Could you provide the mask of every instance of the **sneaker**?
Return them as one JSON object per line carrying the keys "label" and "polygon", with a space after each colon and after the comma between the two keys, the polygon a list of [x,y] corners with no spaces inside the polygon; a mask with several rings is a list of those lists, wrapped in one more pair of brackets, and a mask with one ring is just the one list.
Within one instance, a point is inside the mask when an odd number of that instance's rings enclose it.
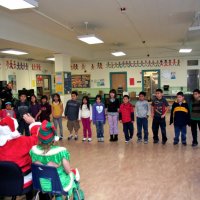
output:
{"label": "sneaker", "polygon": [[196,143],[192,143],[192,147],[195,147],[199,145]]}
{"label": "sneaker", "polygon": [[101,137],[100,140],[102,142],[104,142],[104,137]]}
{"label": "sneaker", "polygon": [[82,140],[83,142],[86,141],[86,138],[83,138]]}
{"label": "sneaker", "polygon": [[142,141],[142,139],[138,139],[137,142],[137,143],[141,143]]}
{"label": "sneaker", "polygon": [[88,138],[88,142],[91,142],[92,140],[92,138]]}
{"label": "sneaker", "polygon": [[130,140],[126,141],[128,140],[125,140],[125,143],[129,143]]}
{"label": "sneaker", "polygon": [[59,140],[62,140],[63,138],[63,136],[61,136],[60,135]]}
{"label": "sneaker", "polygon": [[133,137],[130,137],[129,141],[132,141],[133,139]]}
{"label": "sneaker", "polygon": [[148,144],[148,140],[146,140],[145,139],[144,144]]}
{"label": "sneaker", "polygon": [[69,140],[73,139],[73,135],[71,133],[68,137],[68,141]]}
{"label": "sneaker", "polygon": [[74,140],[78,140],[78,135],[75,135],[74,138]]}
{"label": "sneaker", "polygon": [[178,143],[179,142],[174,142],[173,145],[177,145]]}
{"label": "sneaker", "polygon": [[159,143],[159,140],[153,140],[155,141],[152,143],[157,144]]}
{"label": "sneaker", "polygon": [[187,146],[187,143],[185,142],[182,143],[183,146]]}

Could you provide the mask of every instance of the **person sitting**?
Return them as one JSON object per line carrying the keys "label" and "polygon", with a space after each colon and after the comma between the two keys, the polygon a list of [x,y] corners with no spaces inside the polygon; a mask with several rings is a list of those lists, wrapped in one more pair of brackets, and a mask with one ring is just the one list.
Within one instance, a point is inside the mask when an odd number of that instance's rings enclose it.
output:
{"label": "person sitting", "polygon": [[[70,154],[68,150],[66,148],[55,145],[55,141],[59,141],[59,137],[57,135],[56,130],[52,123],[47,121],[48,120],[44,120],[41,125],[39,130],[38,135],[39,144],[32,147],[30,154],[33,163],[51,166],[56,167],[58,172],[61,183],[64,191],[67,192],[69,196],[71,196],[74,188],[76,188],[75,179],[78,181],[79,177],[79,173],[75,178],[75,175],[70,168],[70,163],[69,165],[70,158]],[[41,185],[44,191],[48,191],[51,186],[51,183],[46,181],[47,180],[41,180]],[[62,199],[62,196],[56,196],[56,200],[61,199]]]}
{"label": "person sitting", "polygon": [[[29,127],[31,134],[31,136],[23,136],[19,133],[17,129],[18,127],[18,123],[16,119],[9,117],[11,116],[7,116],[1,120],[0,123],[0,161],[10,161],[16,163],[21,169],[24,175],[24,189],[28,189],[32,184],[31,163],[32,163],[30,155],[29,154],[30,149],[31,151],[32,146],[36,145],[38,141],[37,134],[39,128],[41,123],[39,122],[32,123]],[[32,199],[33,195],[31,191],[30,193],[27,193],[26,198],[28,200]]]}

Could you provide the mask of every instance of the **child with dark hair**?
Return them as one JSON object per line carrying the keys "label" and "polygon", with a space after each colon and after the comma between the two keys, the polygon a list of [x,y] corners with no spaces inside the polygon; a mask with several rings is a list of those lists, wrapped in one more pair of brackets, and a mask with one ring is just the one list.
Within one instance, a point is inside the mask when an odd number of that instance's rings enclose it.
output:
{"label": "child with dark hair", "polygon": [[142,142],[142,127],[144,130],[144,143],[147,144],[148,142],[148,118],[150,114],[150,108],[149,104],[147,100],[145,100],[146,93],[144,92],[140,92],[139,95],[139,99],[136,103],[135,108],[135,112],[137,120],[137,131],[138,143]]}
{"label": "child with dark hair", "polygon": [[82,122],[83,128],[83,137],[82,141],[86,141],[88,137],[88,142],[91,142],[92,140],[91,122],[92,120],[92,107],[90,103],[89,98],[88,96],[83,96],[81,105],[79,111],[79,120],[83,121]]}
{"label": "child with dark hair", "polygon": [[51,106],[48,101],[48,97],[45,95],[44,94],[41,98],[41,105],[39,113],[36,115],[36,119],[37,121],[38,117],[40,117],[40,121],[43,122],[45,120],[50,121],[51,110]]}
{"label": "child with dark hair", "polygon": [[179,142],[179,137],[181,131],[181,137],[182,143],[183,145],[187,145],[186,141],[187,125],[190,125],[190,116],[189,107],[187,103],[184,99],[184,95],[183,92],[178,92],[177,95],[177,100],[173,103],[171,111],[170,120],[170,126],[173,122],[174,126],[175,136],[174,141],[174,145],[178,144]]}
{"label": "child with dark hair", "polygon": [[192,101],[190,105],[191,119],[191,128],[193,140],[192,145],[194,147],[198,145],[197,134],[198,130],[197,129],[198,126],[200,132],[200,91],[199,89],[195,89],[193,92],[193,96]]}
{"label": "child with dark hair", "polygon": [[163,96],[163,92],[162,89],[157,89],[156,92],[156,97],[152,102],[151,113],[152,113],[151,115],[153,119],[152,126],[153,135],[153,139],[155,144],[159,142],[158,131],[160,126],[161,129],[162,137],[162,142],[163,146],[167,141],[166,130],[166,122],[165,118],[166,114],[167,113],[169,109],[169,105],[167,101]]}
{"label": "child with dark hair", "polygon": [[23,118],[23,115],[29,113],[30,111],[30,106],[28,100],[27,102],[27,97],[25,92],[19,95],[19,100],[16,104],[14,109],[15,111],[17,120],[19,125],[18,127],[18,131],[23,135],[24,129],[25,131],[25,135],[28,136],[30,135],[29,129],[29,125],[27,124]]}
{"label": "child with dark hair", "polygon": [[2,119],[6,117],[7,116],[14,118],[16,118],[16,116],[15,112],[12,107],[12,103],[10,102],[6,102],[5,105],[5,109],[2,109],[0,113],[0,119]]}
{"label": "child with dark hair", "polygon": [[30,104],[30,113],[33,118],[36,119],[36,117],[40,110],[40,105],[37,100],[37,98],[34,94],[32,95],[31,96],[30,101],[31,99]]}
{"label": "child with dark hair", "polygon": [[52,112],[53,122],[56,129],[57,131],[57,127],[59,124],[60,135],[59,139],[62,140],[63,138],[63,132],[62,119],[63,107],[63,103],[61,101],[60,95],[57,93],[56,93],[52,95]]}
{"label": "child with dark hair", "polygon": [[134,130],[133,124],[134,118],[134,112],[132,104],[129,101],[129,97],[128,95],[124,95],[123,98],[123,102],[120,106],[119,111],[119,119],[122,124],[123,122],[123,129],[125,137],[125,142],[128,143],[131,139],[132,141]]}
{"label": "child with dark hair", "polygon": [[71,100],[67,101],[65,109],[65,116],[68,121],[67,122],[67,127],[70,133],[68,137],[68,140],[71,140],[73,137],[73,128],[75,132],[74,140],[78,140],[78,131],[80,128],[79,122],[78,120],[80,104],[77,100],[78,94],[76,91],[72,91],[71,96]]}
{"label": "child with dark hair", "polygon": [[106,103],[106,110],[108,118],[109,127],[110,135],[110,140],[111,142],[116,141],[118,141],[118,132],[119,134],[118,125],[118,120],[119,112],[118,114],[120,103],[119,105],[119,101],[116,97],[116,91],[115,89],[111,89],[109,93],[109,99]]}
{"label": "child with dark hair", "polygon": [[105,117],[105,107],[103,103],[101,101],[101,95],[97,95],[95,99],[96,101],[93,105],[92,118],[93,122],[96,126],[97,138],[98,142],[104,142],[104,132],[103,125],[104,125],[106,120]]}

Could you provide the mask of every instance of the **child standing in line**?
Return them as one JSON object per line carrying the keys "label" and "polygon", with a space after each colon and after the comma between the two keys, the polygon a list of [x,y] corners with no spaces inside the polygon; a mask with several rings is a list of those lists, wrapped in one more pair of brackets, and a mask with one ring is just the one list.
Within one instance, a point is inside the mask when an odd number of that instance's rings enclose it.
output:
{"label": "child standing in line", "polygon": [[33,118],[36,119],[36,117],[40,110],[40,105],[37,100],[37,97],[35,95],[31,95],[30,109],[30,113]]}
{"label": "child standing in line", "polygon": [[48,97],[45,95],[44,94],[41,98],[41,104],[39,113],[36,115],[36,119],[37,121],[38,117],[40,117],[40,121],[43,122],[45,120],[46,120],[50,122],[51,108],[51,106],[48,101]]}
{"label": "child standing in line", "polygon": [[92,107],[90,103],[89,98],[88,96],[84,96],[82,99],[82,101],[79,111],[79,120],[83,121],[82,122],[83,128],[83,137],[82,141],[86,141],[88,137],[88,142],[91,142],[92,140],[91,122],[92,120]]}
{"label": "child standing in line", "polygon": [[68,137],[68,140],[71,140],[73,137],[73,128],[75,132],[74,140],[78,140],[78,131],[80,128],[79,122],[78,120],[80,104],[77,100],[78,94],[76,91],[72,91],[71,96],[71,100],[70,100],[66,103],[65,112],[65,116],[68,121],[67,122],[67,127],[70,133]]}
{"label": "child standing in line", "polygon": [[167,101],[163,96],[163,92],[162,89],[157,89],[156,92],[156,98],[153,100],[151,110],[151,115],[153,119],[152,126],[153,135],[153,139],[155,144],[159,142],[158,131],[160,125],[162,136],[162,142],[163,146],[167,141],[166,130],[166,121],[165,116],[169,109],[169,105]]}
{"label": "child standing in line", "polygon": [[123,123],[123,129],[125,137],[125,143],[127,143],[132,140],[134,131],[133,123],[134,119],[134,112],[132,104],[129,101],[129,97],[128,95],[124,95],[123,98],[123,102],[120,106],[119,111],[119,117],[120,123]]}
{"label": "child standing in line", "polygon": [[106,101],[106,111],[108,118],[109,127],[110,135],[110,140],[111,142],[116,141],[118,141],[118,132],[119,134],[118,125],[118,120],[119,112],[118,114],[119,108],[119,101],[116,97],[116,91],[115,89],[111,89],[109,93],[109,99],[107,103]]}
{"label": "child standing in line", "polygon": [[106,120],[105,115],[105,107],[103,103],[101,102],[101,98],[102,99],[100,95],[97,95],[95,99],[96,101],[97,102],[93,104],[92,118],[93,122],[96,126],[97,138],[98,142],[104,142],[104,130],[103,126],[104,126]]}
{"label": "child standing in line", "polygon": [[5,105],[5,109],[1,110],[0,119],[2,119],[6,117],[7,116],[9,116],[13,118],[16,118],[16,116],[15,112],[12,108],[12,103],[10,102],[6,102]]}
{"label": "child standing in line", "polygon": [[197,129],[197,125],[199,129],[200,132],[200,91],[199,89],[195,89],[193,92],[193,97],[192,101],[190,105],[191,119],[191,128],[193,140],[192,145],[194,147],[198,145],[197,134],[198,130]]}
{"label": "child standing in line", "polygon": [[56,129],[57,131],[57,127],[59,124],[60,135],[59,140],[62,140],[63,138],[63,131],[62,120],[63,106],[63,102],[62,104],[60,96],[58,93],[54,93],[56,94],[53,94],[52,99],[52,112],[53,122]]}
{"label": "child standing in line", "polygon": [[146,93],[144,92],[140,92],[139,95],[139,99],[136,103],[135,108],[135,112],[137,120],[137,133],[138,141],[136,142],[141,143],[142,141],[142,127],[144,130],[144,143],[147,144],[148,142],[148,118],[150,114],[150,107],[148,101],[145,100]]}
{"label": "child standing in line", "polygon": [[18,128],[18,130],[22,136],[25,129],[25,134],[26,136],[30,136],[29,128],[29,124],[27,124],[23,118],[23,115],[29,113],[30,106],[28,100],[27,102],[27,98],[26,93],[21,93],[19,96],[19,101],[16,103],[15,108],[16,117],[19,125]]}
{"label": "child standing in line", "polygon": [[170,126],[173,122],[174,126],[174,128],[175,134],[174,143],[172,144],[177,145],[179,142],[179,136],[181,131],[181,137],[182,143],[185,147],[187,145],[186,141],[187,125],[190,125],[190,116],[189,107],[184,98],[183,92],[178,92],[177,95],[177,100],[173,103],[171,111],[170,120]]}

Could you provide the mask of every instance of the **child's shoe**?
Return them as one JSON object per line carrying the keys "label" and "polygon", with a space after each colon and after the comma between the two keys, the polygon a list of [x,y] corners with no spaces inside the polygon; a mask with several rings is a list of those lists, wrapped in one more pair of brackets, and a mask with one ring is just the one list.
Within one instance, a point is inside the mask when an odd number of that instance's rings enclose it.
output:
{"label": "child's shoe", "polygon": [[172,143],[175,145],[176,145],[179,143],[177,142]]}
{"label": "child's shoe", "polygon": [[198,143],[192,143],[192,147],[194,147],[198,146]]}
{"label": "child's shoe", "polygon": [[92,140],[92,138],[88,138],[88,142],[91,142]]}
{"label": "child's shoe", "polygon": [[75,135],[74,138],[74,140],[78,140],[78,135]]}
{"label": "child's shoe", "polygon": [[63,136],[61,136],[60,135],[59,140],[62,140],[63,138]]}
{"label": "child's shoe", "polygon": [[144,140],[144,144],[148,144],[148,140]]}
{"label": "child's shoe", "polygon": [[137,142],[138,143],[142,143],[142,139],[138,139]]}
{"label": "child's shoe", "polygon": [[82,140],[83,142],[86,141],[86,138],[83,138]]}
{"label": "child's shoe", "polygon": [[187,143],[185,142],[182,143],[183,146],[187,146]]}
{"label": "child's shoe", "polygon": [[102,136],[100,139],[101,142],[104,142],[104,138]]}
{"label": "child's shoe", "polygon": [[114,134],[113,141],[118,141],[118,135],[116,134],[115,136]]}
{"label": "child's shoe", "polygon": [[73,139],[73,135],[71,133],[68,137],[68,141],[69,140]]}
{"label": "child's shoe", "polygon": [[113,135],[110,135],[110,140],[108,141],[113,142],[114,140]]}
{"label": "child's shoe", "polygon": [[125,143],[128,144],[130,140],[125,140]]}

